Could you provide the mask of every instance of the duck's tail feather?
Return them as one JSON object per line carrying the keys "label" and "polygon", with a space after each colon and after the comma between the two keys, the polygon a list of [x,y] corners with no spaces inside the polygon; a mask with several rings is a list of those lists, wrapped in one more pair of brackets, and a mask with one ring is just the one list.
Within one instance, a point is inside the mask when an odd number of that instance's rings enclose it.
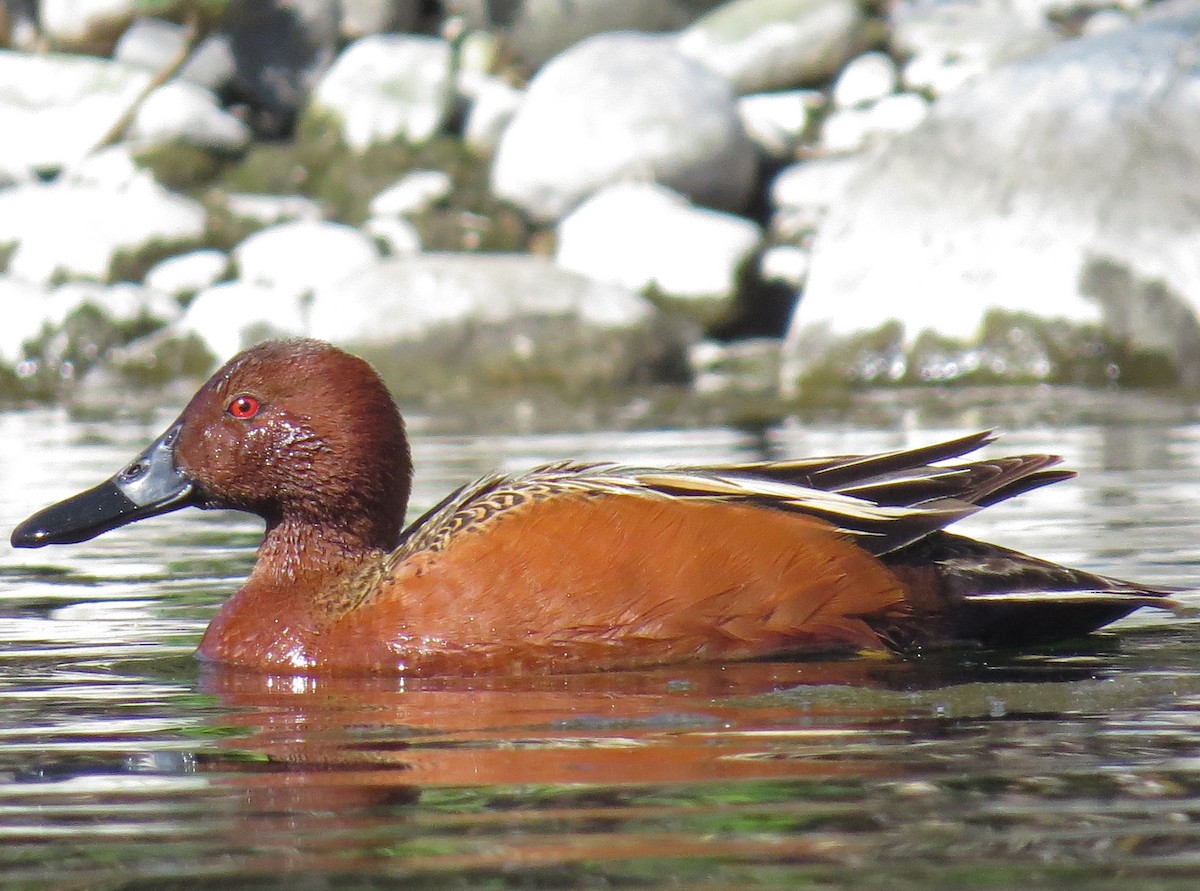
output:
{"label": "duck's tail feather", "polygon": [[915,623],[920,630],[907,632],[907,640],[888,635],[901,648],[948,642],[972,642],[990,646],[1024,646],[1081,637],[1142,607],[1176,609],[1170,590],[1133,583],[1073,569],[999,546],[939,531],[882,558],[909,585],[914,613],[927,621]]}

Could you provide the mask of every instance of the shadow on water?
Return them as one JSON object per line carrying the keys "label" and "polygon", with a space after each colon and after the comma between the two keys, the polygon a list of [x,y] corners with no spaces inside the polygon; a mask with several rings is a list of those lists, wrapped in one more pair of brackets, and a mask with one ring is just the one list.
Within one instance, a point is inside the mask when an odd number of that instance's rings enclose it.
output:
{"label": "shadow on water", "polygon": [[[258,531],[239,519],[191,512],[153,521],[73,549],[0,557],[0,886],[6,889],[695,888],[767,887],[936,888],[1193,888],[1200,871],[1200,626],[1192,616],[1136,616],[1109,633],[1035,652],[946,651],[902,659],[844,659],[675,667],[650,671],[507,679],[307,678],[202,669],[189,654],[208,619],[249,568]],[[1002,444],[1013,451],[1061,450],[1085,475],[973,519],[971,533],[1097,570],[1176,585],[1195,577],[1200,516],[1200,428],[1038,428]],[[419,503],[480,471],[572,456],[672,463],[890,448],[944,434],[779,427],[749,437],[732,432],[503,437],[418,437]],[[0,456],[23,486],[0,485],[4,522],[112,472],[148,430],[14,429],[11,416],[0,442],[25,444]],[[28,446],[39,437],[58,448],[66,472],[52,473]]]}

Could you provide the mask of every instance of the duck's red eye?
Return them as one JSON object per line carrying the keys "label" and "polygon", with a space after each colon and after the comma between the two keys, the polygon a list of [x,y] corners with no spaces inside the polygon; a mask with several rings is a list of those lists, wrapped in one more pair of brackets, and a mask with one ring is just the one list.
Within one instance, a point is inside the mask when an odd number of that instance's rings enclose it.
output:
{"label": "duck's red eye", "polygon": [[259,402],[255,397],[247,395],[239,395],[233,399],[229,405],[227,410],[230,415],[239,419],[249,419],[254,417],[258,413],[260,406]]}

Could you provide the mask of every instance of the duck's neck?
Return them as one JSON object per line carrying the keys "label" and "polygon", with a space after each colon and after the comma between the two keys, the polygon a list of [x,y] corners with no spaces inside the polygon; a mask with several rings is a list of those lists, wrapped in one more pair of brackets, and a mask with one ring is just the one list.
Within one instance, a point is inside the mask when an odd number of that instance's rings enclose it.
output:
{"label": "duck's neck", "polygon": [[366,539],[357,531],[336,525],[318,524],[294,518],[284,518],[277,523],[269,524],[253,570],[247,582],[246,588],[263,587],[287,590],[328,585],[330,579],[352,572],[368,560],[379,557],[388,550]]}

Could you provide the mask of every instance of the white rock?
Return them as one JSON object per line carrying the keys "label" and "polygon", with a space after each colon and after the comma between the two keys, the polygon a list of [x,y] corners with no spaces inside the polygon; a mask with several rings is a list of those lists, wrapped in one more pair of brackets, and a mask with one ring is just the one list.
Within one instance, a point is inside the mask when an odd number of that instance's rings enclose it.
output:
{"label": "white rock", "polygon": [[801,287],[807,277],[811,259],[811,252],[804,248],[790,245],[775,245],[763,252],[760,261],[760,277],[766,282],[780,282],[795,288]]}
{"label": "white rock", "polygon": [[525,96],[524,91],[515,88],[499,78],[488,77],[477,84],[465,124],[463,138],[466,144],[480,153],[490,153],[498,144],[505,129],[515,115]]}
{"label": "white rock", "polygon": [[134,147],[128,143],[120,143],[88,155],[70,167],[63,170],[55,182],[58,185],[89,186],[118,191],[137,186],[148,187],[156,182],[150,172],[138,166],[133,156]]}
{"label": "white rock", "polygon": [[381,255],[379,249],[371,239],[356,229],[339,223],[299,221],[279,224],[260,231],[243,240],[233,251],[241,281],[248,284],[272,286],[284,291],[305,293],[324,284],[336,281],[377,261]]}
{"label": "white rock", "polygon": [[161,293],[174,296],[192,295],[215,284],[224,277],[230,266],[228,255],[218,250],[207,249],[190,252],[165,259],[154,265],[147,273],[144,280],[146,286]]}
{"label": "white rock", "polygon": [[421,252],[422,247],[418,230],[406,220],[391,216],[369,218],[362,227],[365,232],[382,243],[387,254],[405,254]]}
{"label": "white rock", "polygon": [[368,35],[386,32],[401,32],[410,30],[418,21],[420,3],[416,0],[339,0],[342,36],[353,39]]}
{"label": "white rock", "polygon": [[159,72],[172,63],[185,48],[187,29],[183,25],[156,18],[142,18],[133,22],[122,34],[117,42],[112,55],[113,60],[123,64],[145,68],[153,72]]}
{"label": "white rock", "polygon": [[634,34],[600,35],[578,44],[548,63],[531,82],[525,99],[499,143],[492,166],[492,191],[541,221],[555,220],[600,187],[624,180],[656,180],[703,204],[736,211],[746,204],[758,169],[755,149],[742,130],[733,97],[726,83],[705,67],[678,54],[668,39]]}
{"label": "white rock", "polygon": [[837,78],[832,89],[832,97],[834,105],[841,108],[851,108],[879,100],[895,91],[900,76],[895,62],[886,54],[881,52],[871,52],[859,56],[850,62]]}
{"label": "white rock", "polygon": [[369,204],[370,213],[375,216],[401,216],[420,213],[449,196],[453,188],[453,181],[449,175],[439,169],[412,170],[395,183],[377,194]]}
{"label": "white rock", "polygon": [[151,75],[144,70],[88,57],[50,54],[26,54],[0,50],[0,135],[0,172],[11,170],[19,180],[30,171],[53,172],[77,162],[90,152],[148,84]]}
{"label": "white rock", "polygon": [[643,323],[655,313],[648,302],[625,288],[600,282],[557,268],[548,259],[529,255],[428,253],[390,258],[335,284],[316,289],[311,308],[310,335],[342,343],[385,343],[425,337],[445,325],[469,322],[498,323],[529,315],[573,319],[602,328],[620,328]]}
{"label": "white rock", "polygon": [[741,94],[792,88],[826,79],[842,67],[862,46],[863,13],[855,0],[732,0],[693,23],[678,36],[679,50],[722,75]]}
{"label": "white rock", "polygon": [[1128,13],[1119,10],[1109,9],[1101,9],[1089,17],[1083,25],[1081,36],[1090,37],[1108,33],[1128,27],[1133,20]]}
{"label": "white rock", "polygon": [[314,222],[322,219],[323,214],[320,204],[315,200],[299,195],[270,195],[251,193],[229,193],[224,199],[226,210],[234,216],[266,225],[290,221],[307,221]]}
{"label": "white rock", "polygon": [[777,175],[770,187],[771,202],[779,214],[786,218],[786,225],[780,226],[773,221],[773,228],[789,233],[817,227],[830,209],[843,198],[851,182],[864,165],[860,157],[844,157],[816,158],[788,166]]}
{"label": "white rock", "polygon": [[203,206],[191,199],[171,193],[152,182],[140,180],[123,189],[67,184],[29,184],[0,192],[0,243],[18,245],[10,261],[9,274],[44,284],[61,275],[102,280],[108,276],[112,261],[118,252],[135,250],[154,242],[197,241],[204,235],[206,216]]}
{"label": "white rock", "polygon": [[219,361],[223,362],[245,348],[269,338],[302,336],[308,333],[308,299],[294,288],[272,286],[241,281],[233,281],[215,285],[197,294],[181,320],[171,329],[179,335],[196,334]]}
{"label": "white rock", "polygon": [[343,137],[354,150],[362,150],[374,143],[400,138],[416,144],[427,141],[441,130],[452,108],[453,86],[451,50],[446,41],[424,36],[395,34],[364,37],[347,47],[318,83],[309,107],[310,113],[331,113],[340,123]]}
{"label": "white rock", "polygon": [[556,261],[563,268],[640,291],[652,288],[668,296],[683,298],[727,298],[734,294],[738,269],[761,243],[761,230],[748,220],[691,205],[684,197],[660,185],[628,183],[610,186],[591,197],[558,224]]}
{"label": "white rock", "polygon": [[114,24],[133,20],[138,12],[138,0],[39,0],[39,20],[42,30],[54,45],[77,46],[92,34],[95,29],[109,28]]}
{"label": "white rock", "polygon": [[902,72],[902,80],[907,89],[932,92],[936,96],[948,95],[976,76],[1007,62],[1044,50],[1059,40],[1044,18],[1024,15],[1007,0],[901,0],[890,8],[893,44],[896,52],[908,57]]}
{"label": "white rock", "polygon": [[913,93],[903,93],[884,97],[868,107],[843,108],[835,112],[823,123],[820,142],[823,148],[832,153],[856,151],[875,141],[909,131],[918,125],[928,112],[928,105],[923,98]]}
{"label": "white rock", "polygon": [[473,100],[477,98],[479,91],[498,78],[491,74],[501,53],[498,37],[486,31],[476,30],[467,33],[457,40],[457,59],[456,88],[460,96]]}
{"label": "white rock", "polygon": [[111,321],[126,323],[146,318],[164,324],[176,321],[183,313],[178,302],[166,294],[134,283],[124,282],[108,285],[92,282],[70,282],[55,288],[52,294],[52,300],[69,309],[68,313],[84,306],[91,306],[100,311]]}
{"label": "white rock", "polygon": [[52,322],[57,308],[51,306],[49,291],[46,287],[22,280],[8,275],[0,274],[0,305],[3,309],[4,324],[0,325],[0,362],[10,366],[22,359],[24,343],[37,337],[48,322]]}
{"label": "white rock", "polygon": [[[132,23],[119,39],[113,53],[113,60],[122,64],[145,69],[156,74],[173,65],[184,48],[187,34],[185,26],[160,19],[142,18]],[[217,92],[233,78],[236,66],[227,36],[223,34],[211,34],[192,49],[188,59],[174,75],[175,79],[191,83]]]}
{"label": "white rock", "polygon": [[181,142],[208,148],[236,152],[248,145],[252,135],[248,125],[221,109],[215,95],[208,90],[195,84],[176,80],[167,83],[153,91],[140,106],[131,125],[130,136],[135,139],[157,144]]}
{"label": "white rock", "polygon": [[808,126],[814,111],[820,108],[824,100],[820,92],[808,90],[755,94],[739,97],[737,104],[738,113],[748,136],[766,152],[775,157],[785,157],[791,154],[799,143]]}

